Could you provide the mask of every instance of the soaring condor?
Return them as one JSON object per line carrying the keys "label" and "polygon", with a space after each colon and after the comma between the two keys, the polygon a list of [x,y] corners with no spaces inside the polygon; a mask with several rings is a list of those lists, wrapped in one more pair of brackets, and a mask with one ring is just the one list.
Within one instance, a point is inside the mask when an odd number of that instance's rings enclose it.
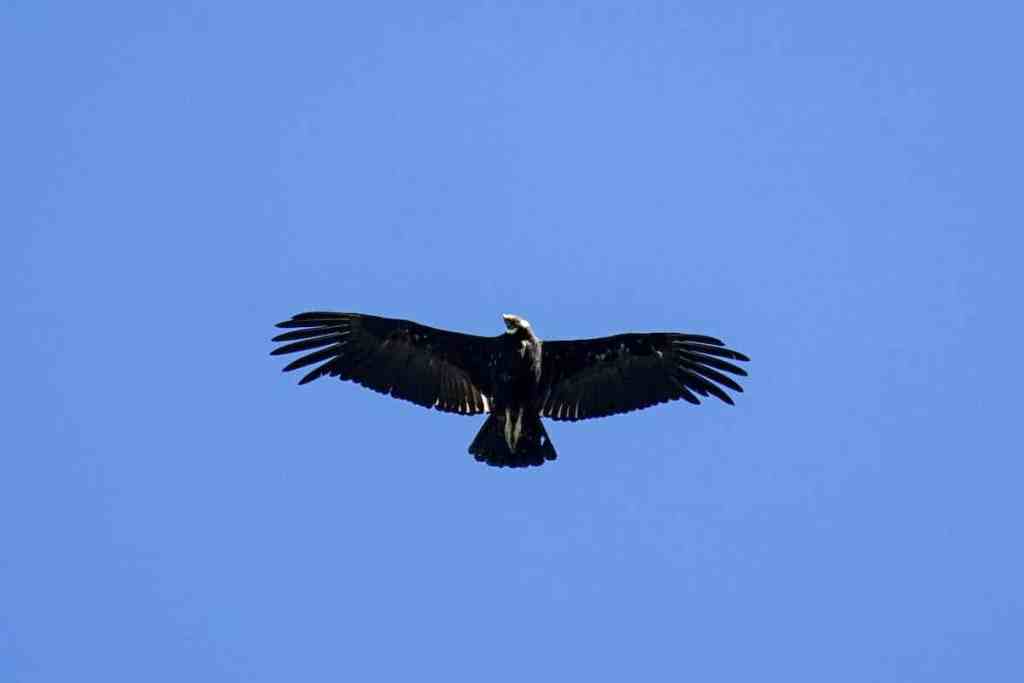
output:
{"label": "soaring condor", "polygon": [[678,333],[632,333],[592,339],[541,342],[523,317],[503,315],[506,331],[495,337],[482,337],[432,328],[414,322],[353,313],[305,312],[276,325],[291,330],[273,338],[273,342],[288,342],[272,350],[272,355],[307,352],[283,368],[285,372],[314,365],[298,384],[329,376],[354,381],[370,389],[429,408],[466,415],[490,413],[468,450],[478,460],[497,467],[535,466],[558,457],[540,418],[574,421],[623,413],[678,399],[699,405],[699,397],[713,396],[731,405],[734,401],[721,387],[742,393],[742,387],[723,372],[745,377],[746,371],[729,361],[748,362],[747,356],[727,348],[715,337]]}

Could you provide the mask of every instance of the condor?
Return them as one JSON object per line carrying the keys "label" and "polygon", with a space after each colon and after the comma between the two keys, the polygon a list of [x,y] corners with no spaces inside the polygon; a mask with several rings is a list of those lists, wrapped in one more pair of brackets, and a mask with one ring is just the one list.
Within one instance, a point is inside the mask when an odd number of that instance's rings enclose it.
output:
{"label": "condor", "polygon": [[558,457],[540,418],[574,421],[623,413],[678,399],[698,405],[700,397],[713,396],[731,405],[733,400],[723,387],[739,393],[743,388],[726,373],[743,377],[748,373],[730,361],[749,362],[745,355],[726,348],[721,340],[703,335],[666,332],[625,334],[584,340],[540,341],[525,318],[504,314],[505,332],[491,338],[441,330],[409,321],[353,313],[305,312],[276,325],[291,330],[273,338],[273,342],[287,342],[271,351],[272,355],[307,352],[283,368],[285,372],[314,365],[298,384],[329,376],[355,382],[373,390],[429,408],[466,415],[490,413],[468,450],[478,460],[497,467],[535,466]]}

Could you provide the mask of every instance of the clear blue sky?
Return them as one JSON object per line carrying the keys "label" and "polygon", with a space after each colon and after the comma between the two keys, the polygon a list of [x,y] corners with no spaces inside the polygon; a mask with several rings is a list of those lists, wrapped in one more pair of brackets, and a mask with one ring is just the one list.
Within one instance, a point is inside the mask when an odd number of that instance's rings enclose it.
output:
{"label": "clear blue sky", "polygon": [[[1024,681],[1024,608],[1020,429],[1021,159],[1021,9],[1005,5],[758,3],[285,3],[63,3],[7,2],[0,25],[0,65],[4,86],[0,260],[4,281],[4,453],[0,466],[0,680],[7,682],[450,680]],[[754,359],[737,406],[676,404],[602,421],[548,424],[561,459],[536,470],[508,471],[478,465],[465,450],[482,420],[428,411],[332,380],[299,388],[269,353],[273,322],[311,307],[370,312],[486,335],[501,331],[501,312],[521,313],[549,340],[649,329],[716,334]]]}

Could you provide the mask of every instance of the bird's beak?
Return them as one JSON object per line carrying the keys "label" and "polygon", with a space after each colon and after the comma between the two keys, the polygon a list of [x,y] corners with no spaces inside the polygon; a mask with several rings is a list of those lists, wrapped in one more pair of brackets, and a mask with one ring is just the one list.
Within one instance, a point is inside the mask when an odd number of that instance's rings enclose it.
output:
{"label": "bird's beak", "polygon": [[503,314],[502,317],[508,330],[511,330],[515,328],[515,317],[509,314]]}

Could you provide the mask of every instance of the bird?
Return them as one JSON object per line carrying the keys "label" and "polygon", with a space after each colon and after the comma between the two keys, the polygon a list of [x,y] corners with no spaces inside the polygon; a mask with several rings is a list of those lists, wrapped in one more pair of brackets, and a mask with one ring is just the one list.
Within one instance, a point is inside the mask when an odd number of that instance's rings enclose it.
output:
{"label": "bird", "polygon": [[468,450],[476,460],[492,466],[516,468],[541,465],[558,457],[541,419],[576,421],[625,413],[680,399],[695,405],[710,395],[730,405],[735,403],[725,389],[740,393],[744,389],[728,375],[747,376],[747,372],[733,362],[749,362],[748,356],[728,348],[721,340],[707,335],[669,332],[628,333],[590,339],[541,341],[526,318],[503,313],[504,331],[493,338],[435,328],[412,321],[358,313],[311,311],[299,313],[275,326],[290,330],[273,337],[272,356],[306,352],[282,368],[286,372],[313,366],[299,381],[300,386],[326,376],[352,381],[377,392],[440,411],[464,415],[488,414]]}

